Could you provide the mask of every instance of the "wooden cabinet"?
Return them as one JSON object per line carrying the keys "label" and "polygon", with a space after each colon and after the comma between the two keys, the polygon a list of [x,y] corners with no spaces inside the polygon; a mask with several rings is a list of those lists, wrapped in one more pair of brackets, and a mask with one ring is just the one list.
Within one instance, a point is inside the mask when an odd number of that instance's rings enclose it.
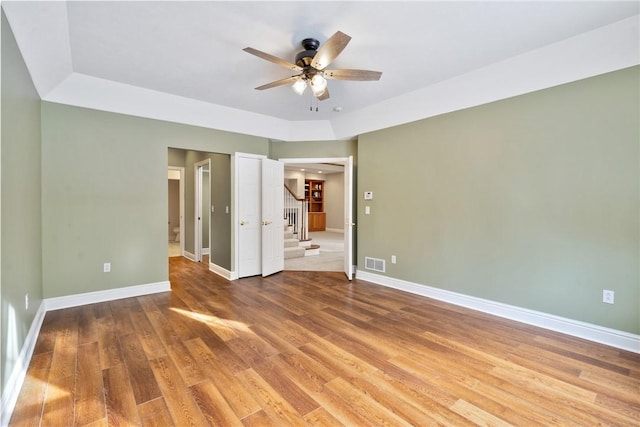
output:
{"label": "wooden cabinet", "polygon": [[324,211],[324,180],[316,180],[310,179],[305,181],[305,199],[308,203],[308,222],[309,224],[308,231],[324,231],[326,228],[326,214]]}
{"label": "wooden cabinet", "polygon": [[305,180],[305,199],[309,202],[308,209],[309,212],[324,212],[324,181],[320,180]]}
{"label": "wooden cabinet", "polygon": [[308,212],[308,218],[309,222],[308,231],[312,232],[313,231],[325,231],[326,227],[326,212]]}

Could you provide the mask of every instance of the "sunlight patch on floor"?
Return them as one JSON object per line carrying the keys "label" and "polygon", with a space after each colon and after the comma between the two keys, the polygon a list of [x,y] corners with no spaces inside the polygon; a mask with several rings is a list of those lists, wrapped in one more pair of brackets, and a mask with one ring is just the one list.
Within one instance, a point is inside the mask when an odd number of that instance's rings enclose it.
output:
{"label": "sunlight patch on floor", "polygon": [[226,329],[230,329],[237,331],[253,333],[245,323],[221,318],[214,316],[177,308],[171,308],[172,311],[195,320],[202,322],[215,329],[221,328]]}

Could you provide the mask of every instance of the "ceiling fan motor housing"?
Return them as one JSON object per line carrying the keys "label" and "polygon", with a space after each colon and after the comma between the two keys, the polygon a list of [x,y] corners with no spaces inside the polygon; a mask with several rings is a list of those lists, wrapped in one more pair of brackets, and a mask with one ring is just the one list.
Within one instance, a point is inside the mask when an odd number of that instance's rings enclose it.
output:
{"label": "ceiling fan motor housing", "polygon": [[305,50],[297,54],[295,58],[295,64],[299,66],[304,68],[309,66],[312,60],[315,55],[320,44],[318,40],[313,38],[305,38],[301,43]]}

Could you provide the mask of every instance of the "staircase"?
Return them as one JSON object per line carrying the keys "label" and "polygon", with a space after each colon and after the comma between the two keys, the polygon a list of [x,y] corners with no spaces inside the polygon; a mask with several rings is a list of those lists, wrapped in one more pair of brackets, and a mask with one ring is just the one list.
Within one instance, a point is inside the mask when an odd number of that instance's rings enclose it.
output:
{"label": "staircase", "polygon": [[287,219],[284,220],[284,259],[294,258],[308,256],[319,255],[319,245],[312,245],[310,239],[299,241],[297,234],[293,230],[293,225],[290,225]]}
{"label": "staircase", "polygon": [[308,233],[307,214],[308,202],[304,199],[296,197],[295,194],[284,184],[284,259],[294,258],[306,256],[319,255],[319,245],[311,245],[311,239],[307,239]]}

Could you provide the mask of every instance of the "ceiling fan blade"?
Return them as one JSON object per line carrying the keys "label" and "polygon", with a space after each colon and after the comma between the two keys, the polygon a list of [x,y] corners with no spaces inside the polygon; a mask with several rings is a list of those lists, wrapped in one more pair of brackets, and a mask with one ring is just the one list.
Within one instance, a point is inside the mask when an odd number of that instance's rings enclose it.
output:
{"label": "ceiling fan blade", "polygon": [[332,62],[333,62],[351,40],[351,37],[339,31],[338,31],[326,41],[325,44],[318,49],[310,65],[317,70],[322,70]]}
{"label": "ceiling fan blade", "polygon": [[295,82],[299,77],[300,76],[293,76],[291,77],[290,77],[271,82],[255,88],[257,90],[263,90],[267,89],[284,85]]}
{"label": "ceiling fan blade", "polygon": [[328,79],[344,80],[361,81],[375,81],[381,79],[382,72],[366,70],[348,69],[341,69],[337,70],[324,70],[323,73],[324,77]]}
{"label": "ceiling fan blade", "polygon": [[297,71],[302,71],[302,68],[290,62],[274,56],[256,49],[249,47],[242,49],[246,52],[254,55],[271,62],[285,67]]}
{"label": "ceiling fan blade", "polygon": [[317,99],[320,101],[328,99],[330,97],[328,88],[326,88],[324,92],[321,95],[317,96]]}

